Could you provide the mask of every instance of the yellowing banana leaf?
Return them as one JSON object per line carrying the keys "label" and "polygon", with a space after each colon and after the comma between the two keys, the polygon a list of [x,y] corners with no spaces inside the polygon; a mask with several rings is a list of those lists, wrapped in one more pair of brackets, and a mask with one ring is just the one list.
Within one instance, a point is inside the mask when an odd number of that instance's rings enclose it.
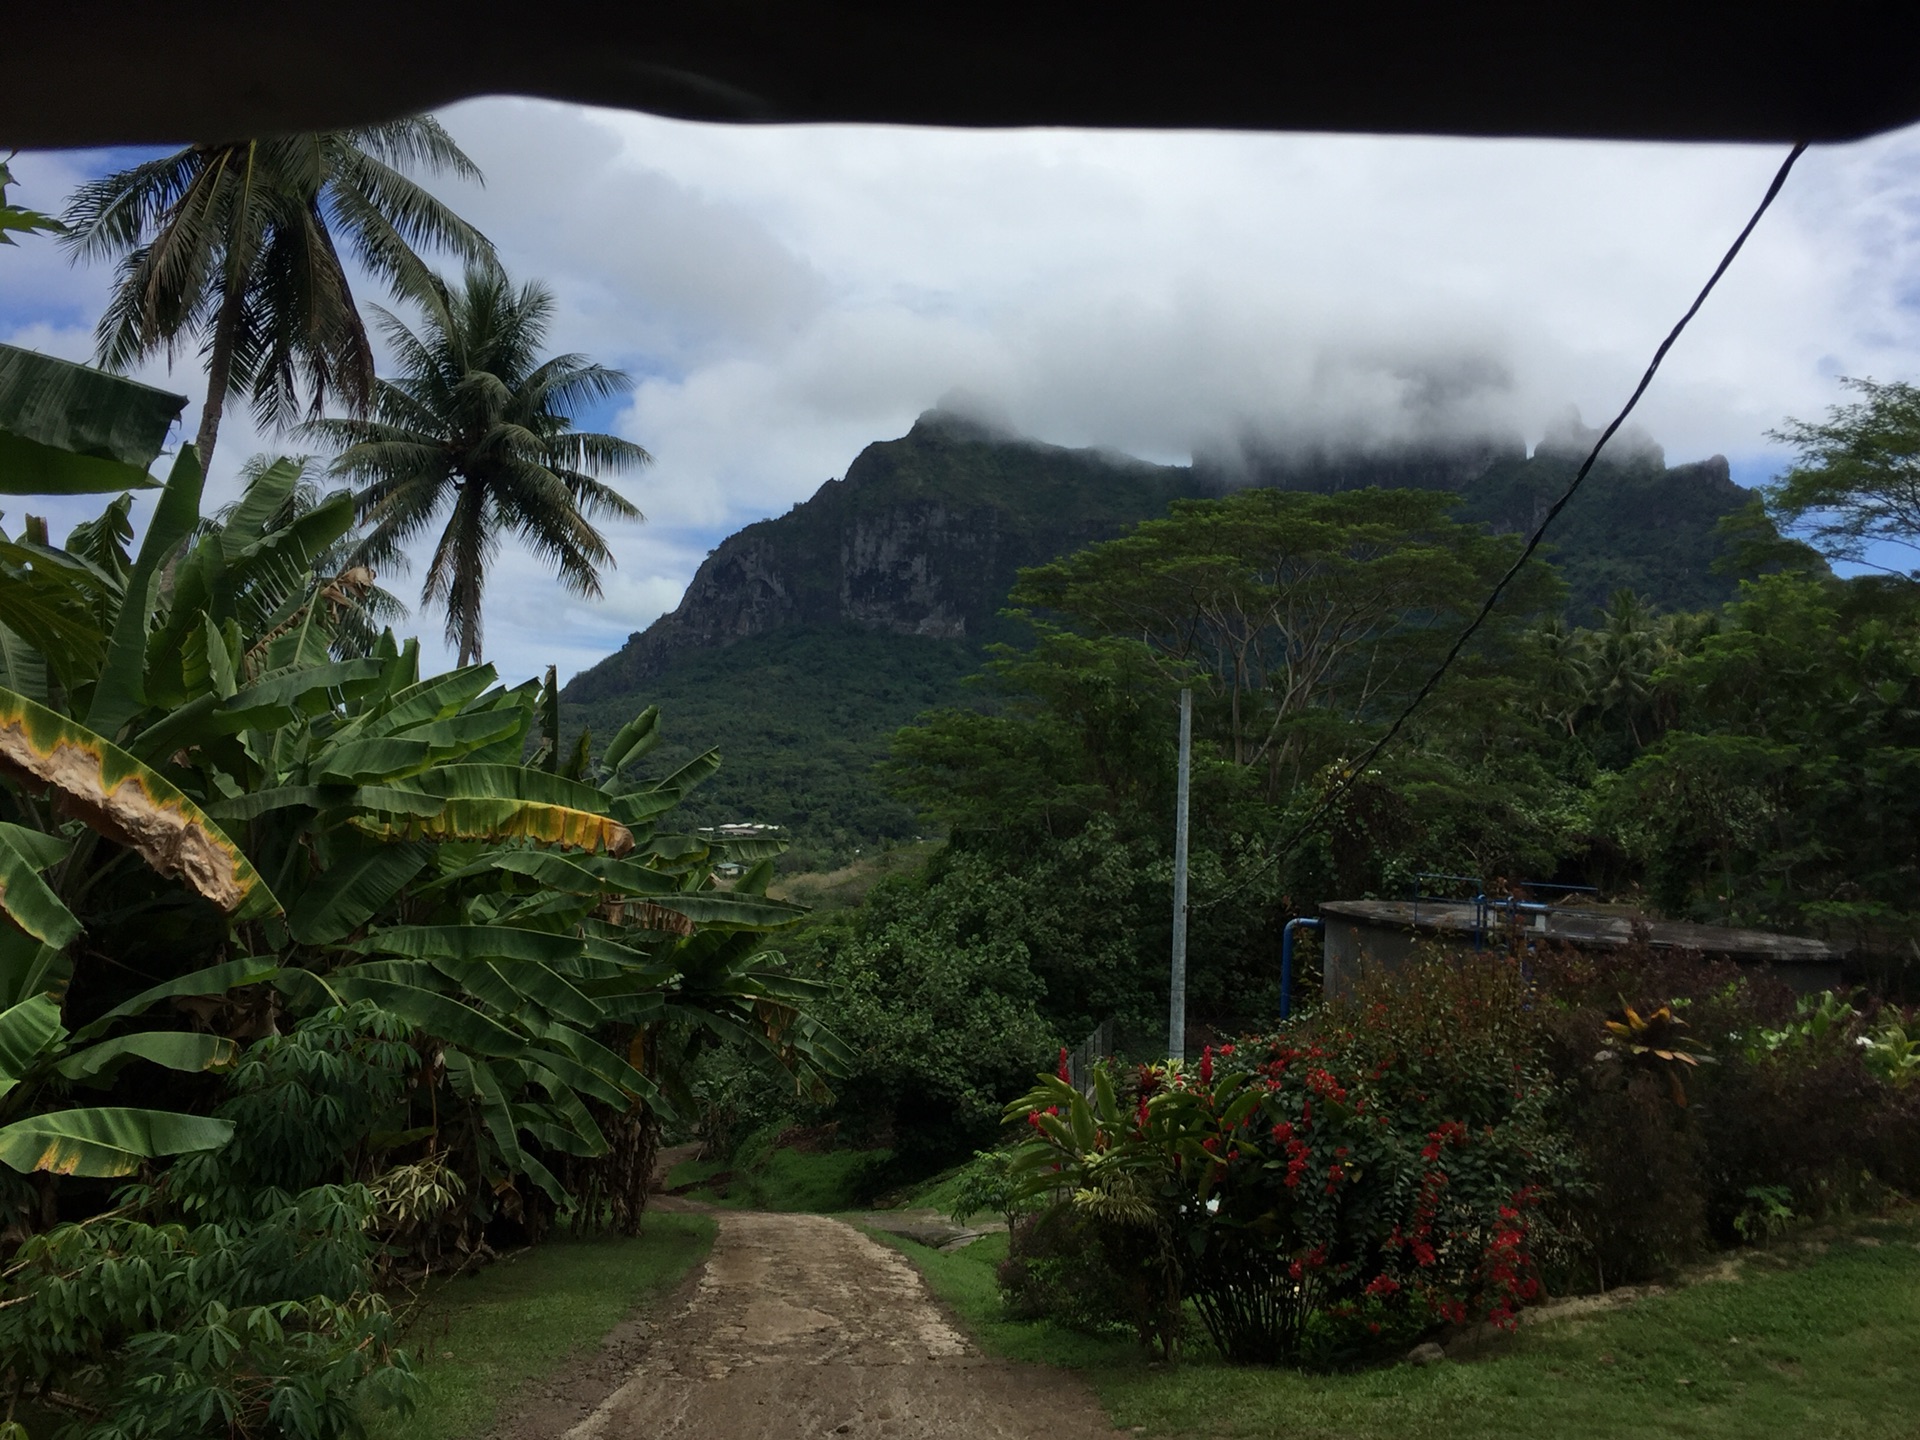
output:
{"label": "yellowing banana leaf", "polygon": [[99,494],[154,487],[146,469],[159,454],[170,427],[186,405],[186,398],[109,373],[12,346],[0,345],[0,494]]}
{"label": "yellowing banana leaf", "polygon": [[162,776],[91,730],[13,692],[0,689],[0,770],[23,783],[53,788],[62,808],[102,835],[135,850],[159,874],[182,879],[197,892],[230,913],[251,916],[278,911],[277,901],[242,853],[210,817]]}
{"label": "yellowing banana leaf", "polygon": [[439,840],[526,840],[540,844],[624,854],[634,846],[631,830],[617,821],[586,811],[507,798],[459,798],[443,800],[437,813],[402,817],[358,819],[354,822],[369,833],[385,837]]}
{"label": "yellowing banana leaf", "polygon": [[175,1031],[130,1034],[101,1042],[65,1057],[56,1068],[59,1074],[69,1079],[84,1082],[111,1076],[133,1059],[144,1059],[176,1071],[195,1072],[228,1068],[238,1060],[239,1048],[235,1041],[221,1036]]}
{"label": "yellowing banana leaf", "polygon": [[216,1149],[228,1143],[234,1126],[229,1121],[177,1112],[113,1107],[92,1107],[40,1113],[0,1128],[0,1162],[20,1172],[40,1171],[90,1177],[112,1177],[133,1173],[145,1159]]}
{"label": "yellowing banana leaf", "polygon": [[46,995],[40,993],[0,1013],[0,1098],[10,1092],[65,1034],[58,1004]]}

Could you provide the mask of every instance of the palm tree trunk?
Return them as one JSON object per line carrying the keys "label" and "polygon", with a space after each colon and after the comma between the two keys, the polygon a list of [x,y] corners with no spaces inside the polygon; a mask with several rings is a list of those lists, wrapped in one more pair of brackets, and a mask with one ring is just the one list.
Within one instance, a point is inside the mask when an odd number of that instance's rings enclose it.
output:
{"label": "palm tree trunk", "polygon": [[229,276],[211,338],[208,366],[208,387],[196,442],[196,446],[203,473],[209,472],[230,382],[234,342],[244,300],[244,277]]}

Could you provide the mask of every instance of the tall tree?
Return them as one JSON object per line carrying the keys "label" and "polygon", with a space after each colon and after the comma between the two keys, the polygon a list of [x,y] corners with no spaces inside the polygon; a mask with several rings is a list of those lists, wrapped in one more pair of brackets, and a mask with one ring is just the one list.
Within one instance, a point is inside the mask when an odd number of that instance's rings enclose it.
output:
{"label": "tall tree", "polygon": [[631,390],[631,377],[572,353],[539,360],[554,304],[551,292],[535,282],[517,288],[496,265],[475,265],[456,289],[433,277],[419,291],[424,317],[418,332],[384,309],[376,312],[401,374],[375,382],[367,418],[314,420],[306,432],[340,449],[335,471],[355,482],[361,520],[368,526],[360,557],[375,568],[405,561],[405,546],[445,519],[422,587],[422,603],[447,607],[446,636],[464,664],[480,661],[485,573],[504,533],[514,534],[552,566],[563,585],[584,596],[600,595],[600,567],[615,563],[593,519],[639,519],[641,512],[597,476],[651,461],[645,449],[622,438],[572,429],[577,409]]}
{"label": "tall tree", "polygon": [[331,397],[353,412],[363,410],[374,379],[373,356],[335,237],[369,273],[406,292],[422,286],[429,275],[417,249],[444,247],[472,261],[492,254],[486,238],[403,173],[416,168],[478,181],[481,173],[435,120],[419,116],[357,129],[199,144],[84,184],[65,211],[65,244],[77,258],[117,260],[119,280],[96,334],[100,363],[121,370],[162,351],[170,361],[186,343],[199,342],[209,378],[197,443],[203,465],[210,464],[227,398],[246,394],[262,422],[284,427],[303,409],[316,416]]}
{"label": "tall tree", "polygon": [[1848,378],[1841,383],[1863,397],[1855,403],[1832,406],[1824,423],[1790,419],[1769,437],[1795,447],[1798,463],[1764,490],[1768,508],[1783,526],[1811,523],[1808,534],[1813,544],[1831,558],[1860,561],[1875,544],[1894,543],[1920,556],[1920,389],[1911,384]]}

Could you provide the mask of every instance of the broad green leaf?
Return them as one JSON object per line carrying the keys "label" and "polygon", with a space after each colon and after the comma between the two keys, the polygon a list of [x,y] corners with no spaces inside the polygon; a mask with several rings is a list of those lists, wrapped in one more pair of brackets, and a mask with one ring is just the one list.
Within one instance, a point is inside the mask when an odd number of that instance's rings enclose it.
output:
{"label": "broad green leaf", "polygon": [[97,1043],[64,1058],[56,1068],[59,1074],[71,1080],[88,1081],[111,1075],[133,1059],[144,1059],[175,1071],[194,1072],[226,1068],[238,1060],[239,1048],[235,1041],[221,1036],[176,1031],[140,1032]]}
{"label": "broad green leaf", "polygon": [[657,745],[661,737],[658,705],[650,705],[620,729],[609,742],[601,759],[610,778],[617,775],[624,766],[641,757]]}
{"label": "broad green leaf", "polygon": [[360,658],[298,669],[267,677],[234,693],[218,707],[216,727],[225,734],[248,728],[268,728],[325,712],[335,704],[336,693],[349,698],[374,687],[382,677],[380,661]]}
{"label": "broad green leaf", "polygon": [[372,932],[346,948],[365,954],[385,954],[409,958],[487,962],[527,962],[550,965],[577,958],[583,953],[583,942],[573,936],[501,926],[476,925],[389,926]]}
{"label": "broad green leaf", "polygon": [[425,845],[356,845],[337,853],[328,868],[313,879],[288,911],[288,925],[295,939],[304,944],[322,945],[340,940],[363,924],[420,872],[430,857]]}
{"label": "broad green leaf", "polygon": [[0,908],[20,930],[45,944],[63,949],[81,934],[81,925],[39,872],[65,858],[71,847],[68,841],[10,824],[0,824]]}
{"label": "broad green leaf", "polygon": [[42,653],[4,623],[0,623],[0,684],[43,704],[47,698],[47,665]]}
{"label": "broad green leaf", "polygon": [[354,796],[355,791],[346,785],[330,786],[294,785],[254,791],[212,803],[208,808],[210,813],[219,819],[243,822],[280,809],[299,807],[318,809]]}
{"label": "broad green leaf", "polygon": [[95,494],[154,487],[147,472],[187,399],[113,374],[11,346],[0,344],[0,494]]}
{"label": "broad green leaf", "polygon": [[0,1013],[0,1098],[10,1092],[49,1051],[65,1033],[59,1006],[51,997],[41,994],[32,997]]}
{"label": "broad green leaf", "polygon": [[524,875],[552,888],[569,893],[585,895],[617,894],[650,896],[674,893],[679,889],[675,879],[629,860],[591,854],[563,855],[539,850],[513,849],[496,852],[487,862],[494,868]]}
{"label": "broad green leaf", "polygon": [[115,736],[146,700],[143,677],[148,632],[155,608],[162,568],[197,525],[204,476],[193,446],[182,447],[156,506],[125,588],[125,593],[109,639],[106,660],[86,718],[88,729]]}
{"label": "broad green leaf", "polygon": [[0,1009],[39,994],[46,994],[57,1001],[62,1000],[72,973],[72,961],[67,951],[43,944],[10,926],[0,926]]}
{"label": "broad green leaf", "polygon": [[229,912],[248,917],[279,910],[270,890],[241,852],[207,814],[158,773],[91,730],[10,691],[0,690],[0,769],[20,783],[57,789],[68,812],[104,836],[133,849],[159,874],[180,877],[197,892]]}
{"label": "broad green leaf", "polygon": [[0,839],[5,839],[34,869],[42,871],[66,859],[71,852],[72,845],[70,841],[44,831],[0,821]]}
{"label": "broad green leaf", "polygon": [[727,892],[704,891],[695,893],[680,893],[660,898],[656,903],[703,925],[730,926],[759,929],[787,925],[804,918],[808,913],[805,907],[757,896],[743,896]]}
{"label": "broad green leaf", "polygon": [[[459,669],[411,684],[396,693],[386,705],[362,718],[353,730],[367,737],[401,734],[411,727],[450,716],[458,712],[494,684],[498,676],[491,665],[482,665]],[[409,656],[402,656],[400,661],[404,665]],[[418,653],[410,648],[409,657]]]}
{"label": "broad green leaf", "polygon": [[182,975],[148,988],[108,1011],[75,1032],[74,1041],[85,1041],[104,1033],[115,1020],[140,1014],[160,1000],[181,997],[221,994],[237,987],[274,980],[281,974],[276,959],[269,955],[233,960]]}
{"label": "broad green leaf", "polygon": [[[537,1004],[554,1017],[574,1025],[590,1028],[600,1023],[604,1016],[603,1009],[550,967],[537,964],[495,965],[489,967],[519,995]],[[448,962],[448,969],[459,968],[452,962]]]}
{"label": "broad green leaf", "polygon": [[313,771],[313,778],[323,782],[355,784],[392,781],[412,777],[427,768],[435,758],[432,746],[426,742],[392,737],[379,737],[345,742],[326,751]]}
{"label": "broad green leaf", "polygon": [[720,752],[716,749],[710,749],[688,761],[678,769],[655,784],[652,788],[657,791],[670,793],[678,797],[683,797],[719,769],[721,764]]}
{"label": "broad green leaf", "polygon": [[133,1173],[145,1159],[220,1148],[231,1139],[233,1127],[230,1121],[169,1111],[108,1107],[94,1107],[41,1113],[0,1128],[0,1162],[22,1173],[40,1171],[90,1177],[112,1177]]}
{"label": "broad green leaf", "polygon": [[329,976],[333,988],[348,1000],[367,999],[399,1016],[425,1033],[479,1055],[509,1058],[520,1056],[527,1048],[526,1039],[454,998],[414,986],[359,975],[353,966]]}
{"label": "broad green leaf", "polygon": [[301,473],[301,465],[296,461],[282,456],[272,462],[249,483],[241,498],[233,507],[220,531],[220,543],[228,558],[234,558],[258,540],[272,517],[294,493]]}

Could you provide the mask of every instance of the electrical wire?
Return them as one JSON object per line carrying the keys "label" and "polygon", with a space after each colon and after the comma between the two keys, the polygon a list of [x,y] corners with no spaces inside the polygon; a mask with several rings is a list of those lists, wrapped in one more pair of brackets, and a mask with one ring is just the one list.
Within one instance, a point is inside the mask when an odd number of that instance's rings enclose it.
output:
{"label": "electrical wire", "polygon": [[1382,735],[1356,763],[1343,768],[1342,776],[1304,821],[1223,892],[1189,908],[1206,909],[1230,899],[1264,869],[1290,853],[1316,826],[1394,739],[1436,687],[1494,609],[1508,587],[1537,550],[1550,526],[1579,490],[1611,438],[1627,420],[1651,384],[1664,359],[1720,281],[1782,189],[1791,171],[1807,147],[1805,141],[1792,147],[1751,216],[1690,305],[1659,346],[1630,397],[1598,437],[1566,489],[1535,528],[1517,559],[1496,583],[1476,615],[1460,633],[1441,662]]}

